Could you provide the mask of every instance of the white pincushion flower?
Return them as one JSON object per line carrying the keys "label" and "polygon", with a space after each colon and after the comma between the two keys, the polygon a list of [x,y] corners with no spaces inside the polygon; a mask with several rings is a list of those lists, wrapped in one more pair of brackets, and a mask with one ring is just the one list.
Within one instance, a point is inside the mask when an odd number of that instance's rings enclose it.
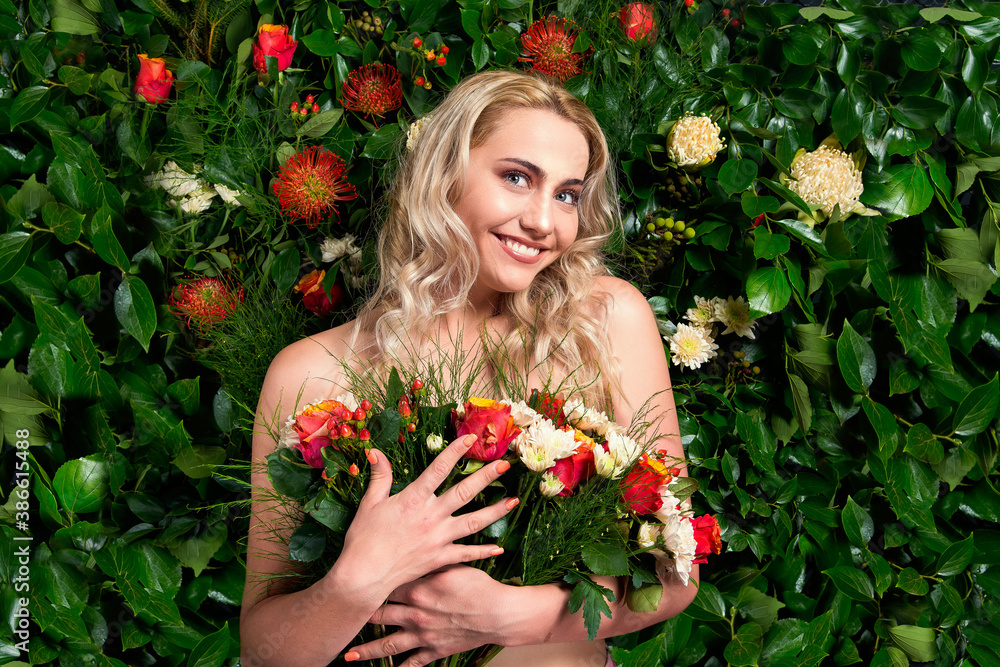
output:
{"label": "white pincushion flower", "polygon": [[717,355],[718,346],[711,337],[706,330],[685,324],[678,324],[676,333],[667,339],[670,346],[672,362],[676,365],[683,365],[690,369],[696,369]]}
{"label": "white pincushion flower", "polygon": [[565,489],[565,485],[553,474],[549,472],[545,472],[542,476],[542,480],[539,484],[540,493],[546,497],[552,497],[556,496]]}
{"label": "white pincushion flower", "polygon": [[431,116],[426,116],[417,120],[408,127],[406,135],[407,136],[406,149],[411,152],[415,149],[421,133],[426,123],[430,120]]}
{"label": "white pincushion flower", "polygon": [[816,151],[808,152],[801,148],[792,162],[790,173],[791,180],[786,185],[809,205],[816,208],[825,216],[829,216],[833,211],[834,207],[839,205],[842,215],[865,212],[867,208],[858,201],[863,191],[862,176],[851,157],[843,151],[822,144]]}
{"label": "white pincushion flower", "polygon": [[752,340],[756,337],[752,330],[755,324],[755,319],[751,318],[748,304],[742,296],[735,298],[731,296],[725,301],[719,301],[715,308],[715,320],[723,324],[726,328],[721,334],[734,333]]}
{"label": "white pincushion flower", "polygon": [[695,116],[690,113],[676,121],[667,138],[666,143],[668,158],[680,167],[695,170],[706,166],[714,160],[717,153],[725,148],[725,143],[721,138],[719,125],[705,115]]}
{"label": "white pincushion flower", "polygon": [[427,448],[432,452],[438,452],[444,448],[444,442],[443,437],[439,434],[428,434],[426,441]]}
{"label": "white pincushion flower", "polygon": [[217,194],[213,188],[209,187],[205,187],[195,193],[185,197],[179,202],[180,209],[187,214],[195,214],[200,213],[206,210],[211,206],[212,200]]}
{"label": "white pincushion flower", "polygon": [[171,196],[179,198],[184,197],[202,189],[203,183],[193,175],[180,168],[174,161],[168,161],[160,172],[154,176],[153,183],[166,190]]}
{"label": "white pincushion flower", "polygon": [[715,299],[711,300],[695,296],[695,308],[690,308],[686,311],[685,318],[695,327],[707,329],[711,327],[711,323],[715,320]]}
{"label": "white pincushion flower", "polygon": [[344,255],[348,254],[348,249],[353,247],[354,235],[349,235],[338,239],[326,237],[320,244],[320,248],[322,255],[322,262],[327,263],[332,262]]}
{"label": "white pincushion flower", "polygon": [[240,206],[241,204],[237,198],[242,194],[240,191],[231,189],[224,185],[220,184],[215,184],[214,187],[219,196],[225,204],[229,205]]}

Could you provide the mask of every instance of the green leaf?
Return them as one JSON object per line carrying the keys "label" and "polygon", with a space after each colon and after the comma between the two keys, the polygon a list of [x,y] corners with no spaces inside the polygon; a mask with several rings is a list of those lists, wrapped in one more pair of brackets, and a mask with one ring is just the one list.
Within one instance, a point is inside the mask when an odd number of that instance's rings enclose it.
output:
{"label": "green leaf", "polygon": [[919,130],[932,127],[943,115],[950,108],[948,104],[932,98],[920,96],[910,96],[902,99],[893,106],[890,112],[894,119],[906,127]]}
{"label": "green leaf", "polygon": [[902,590],[914,595],[921,596],[926,595],[929,590],[929,586],[926,580],[913,567],[907,567],[899,572],[896,586]]}
{"label": "green leaf", "polygon": [[900,53],[904,62],[913,70],[922,71],[930,71],[936,68],[941,59],[941,51],[936,41],[927,33],[926,29],[919,28],[906,39]]}
{"label": "green leaf", "polygon": [[584,622],[588,636],[588,641],[593,641],[596,637],[602,615],[612,618],[612,614],[606,600],[615,601],[615,595],[611,590],[599,585],[586,576],[571,571],[564,577],[564,581],[574,585],[568,604],[571,613],[575,613],[583,607]]}
{"label": "green leaf", "polygon": [[108,464],[97,454],[69,461],[60,466],[53,478],[52,485],[63,507],[70,512],[77,513],[91,512],[99,509],[108,492]]}
{"label": "green leaf", "polygon": [[790,248],[790,241],[787,236],[779,234],[773,234],[763,225],[755,228],[753,233],[754,237],[754,254],[755,258],[772,260],[783,254],[787,253]]}
{"label": "green leaf", "polygon": [[774,224],[783,228],[810,247],[824,255],[828,255],[826,249],[822,240],[812,227],[805,223],[796,219],[774,220]]}
{"label": "green leaf", "polygon": [[14,128],[18,125],[32,120],[45,109],[48,99],[49,88],[45,86],[34,86],[23,89],[18,94],[10,108],[9,115],[10,129]]}
{"label": "green leaf", "polygon": [[806,119],[812,116],[813,111],[825,100],[824,96],[811,90],[799,88],[786,88],[773,102],[776,109],[787,117],[798,120]]}
{"label": "green leaf", "polygon": [[91,87],[91,82],[94,76],[81,68],[70,66],[61,66],[58,71],[58,77],[74,95],[82,95],[88,92]]}
{"label": "green leaf", "polygon": [[758,166],[754,161],[747,159],[726,160],[719,171],[719,183],[729,195],[746,190],[757,176]]}
{"label": "green leaf", "polygon": [[851,599],[861,602],[868,602],[873,600],[874,592],[871,581],[862,571],[850,566],[836,566],[823,571],[823,574],[829,576],[838,590]]}
{"label": "green leaf", "polygon": [[469,38],[474,41],[482,41],[483,33],[480,26],[481,22],[481,12],[470,9],[461,9],[461,20],[462,26]]}
{"label": "green leaf", "polygon": [[938,560],[937,567],[937,575],[943,577],[953,576],[964,571],[969,564],[972,558],[975,549],[973,536],[971,534],[965,539],[950,545],[941,555]]}
{"label": "green leaf", "polygon": [[932,262],[933,266],[954,286],[960,297],[968,301],[972,313],[982,303],[997,278],[988,265],[983,262],[960,259],[946,259],[939,262]]}
{"label": "green leaf", "polygon": [[624,549],[619,545],[597,543],[585,546],[582,550],[582,558],[584,563],[593,574],[600,576],[625,576],[629,571],[627,556]]}
{"label": "green leaf", "polygon": [[867,206],[877,208],[891,221],[920,214],[928,207],[933,198],[933,187],[924,169],[916,164],[897,164],[889,167],[881,172],[879,181],[865,183],[861,199]]}
{"label": "green leaf", "polygon": [[395,124],[386,125],[370,135],[365,145],[362,155],[376,160],[388,159],[398,142],[401,132],[399,126]]}
{"label": "green leaf", "polygon": [[298,451],[286,448],[280,448],[266,457],[269,478],[275,491],[283,495],[296,500],[304,498],[313,480],[314,474],[314,469],[304,463]]}
{"label": "green leaf", "polygon": [[819,53],[819,47],[811,31],[802,26],[792,26],[781,36],[782,44],[782,53],[792,64],[800,66],[811,65],[816,59]]}
{"label": "green leaf", "polygon": [[893,578],[892,568],[886,559],[880,555],[870,551],[865,551],[865,559],[875,579],[875,590],[880,597],[887,591],[892,584]]}
{"label": "green leaf", "polygon": [[630,587],[625,596],[625,601],[631,611],[636,612],[650,612],[654,611],[658,608],[663,592],[663,586],[658,582],[654,584],[649,584],[638,587]]}
{"label": "green leaf", "polygon": [[212,476],[215,468],[226,461],[226,449],[216,446],[195,445],[181,451],[172,461],[186,476],[192,479],[204,479]]}
{"label": "green leaf", "polygon": [[862,401],[864,411],[877,435],[879,443],[879,451],[883,458],[889,456],[896,451],[899,430],[892,412],[884,405],[865,396]]}
{"label": "green leaf", "polygon": [[812,404],[807,385],[798,375],[792,373],[788,373],[793,400],[793,405],[797,422],[803,435],[808,434],[812,424]]}
{"label": "green leaf", "polygon": [[766,196],[760,196],[748,191],[741,194],[741,204],[744,214],[751,218],[755,218],[760,215],[765,213],[778,211],[780,204],[776,197]]}
{"label": "green leaf", "polygon": [[919,460],[932,465],[939,463],[944,457],[943,446],[926,424],[918,422],[907,431],[906,442],[904,451]]}
{"label": "green leaf", "polygon": [[823,6],[811,6],[807,7],[800,7],[799,12],[802,17],[808,21],[814,21],[824,16],[826,16],[837,21],[843,21],[851,18],[855,16],[852,12]]}
{"label": "green leaf", "polygon": [[910,660],[921,662],[933,662],[937,656],[935,640],[936,635],[933,629],[909,625],[898,625],[888,629],[890,636],[895,644],[906,653]]}
{"label": "green leaf", "polygon": [[777,619],[778,612],[787,605],[749,585],[745,585],[740,590],[735,606],[742,616],[749,618],[759,624],[764,631],[768,630]]}
{"label": "green leaf", "polygon": [[762,649],[763,639],[763,631],[760,625],[754,622],[750,622],[742,625],[724,649],[724,657],[731,667],[747,667],[756,665]]}
{"label": "green leaf", "polygon": [[187,663],[187,667],[218,667],[223,664],[229,653],[231,640],[227,621],[217,632],[205,636],[190,652]]}
{"label": "green leaf", "polygon": [[848,495],[841,517],[845,532],[852,544],[862,549],[866,549],[874,534],[874,523],[869,513],[854,501],[852,497]]}
{"label": "green leaf", "polygon": [[853,140],[862,131],[862,119],[865,109],[865,100],[857,91],[856,86],[849,86],[838,93],[833,103],[831,115],[831,124],[840,141],[846,144]]}
{"label": "green leaf", "polygon": [[186,415],[192,415],[198,412],[200,405],[200,392],[199,377],[187,378],[175,382],[170,385],[167,390],[168,395],[178,401],[182,409]]}
{"label": "green leaf", "polygon": [[986,55],[983,47],[969,45],[966,50],[966,54],[963,62],[962,73],[963,79],[966,85],[972,93],[978,93],[982,88],[989,75],[990,64]]}
{"label": "green leaf", "polygon": [[1000,394],[998,394],[998,376],[996,373],[992,380],[971,390],[963,399],[955,414],[954,434],[965,436],[974,435],[983,431],[996,417]]}
{"label": "green leaf", "polygon": [[126,275],[114,295],[114,308],[117,319],[127,332],[137,340],[145,351],[149,352],[149,343],[156,328],[157,318],[155,306],[150,293],[144,282],[136,277]]}
{"label": "green leaf", "polygon": [[298,130],[296,135],[302,137],[317,138],[326,135],[329,131],[340,119],[343,115],[343,109],[338,108],[325,111],[309,118]]}
{"label": "green leaf", "polygon": [[49,201],[42,208],[42,218],[46,225],[51,229],[58,240],[64,244],[70,244],[76,241],[82,233],[82,225],[84,216],[71,208],[55,201]]}
{"label": "green leaf", "polygon": [[934,470],[942,480],[949,484],[952,491],[964,480],[966,476],[976,465],[976,456],[964,446],[953,447],[941,462],[932,466]]}
{"label": "green leaf", "polygon": [[320,496],[306,504],[305,511],[318,522],[335,532],[342,532],[346,530],[349,524],[351,515],[350,509],[330,495],[321,492]]}
{"label": "green leaf", "polygon": [[196,576],[200,576],[203,571],[207,568],[212,558],[227,540],[228,530],[224,522],[219,521],[206,527],[196,535],[189,533],[179,540],[169,545],[169,551],[185,566],[192,568]]}
{"label": "green leaf", "polygon": [[7,282],[18,272],[25,263],[31,252],[30,234],[22,231],[13,231],[0,236],[0,283]]}
{"label": "green leaf", "polygon": [[[838,74],[845,85],[850,86],[854,83],[860,68],[859,46],[855,43],[845,42],[841,44],[836,67]],[[846,141],[842,137],[841,141]]]}
{"label": "green leaf", "polygon": [[302,36],[300,40],[306,48],[314,54],[321,57],[331,57],[338,54],[340,51],[337,41],[338,36],[336,32],[332,30],[321,29]]}
{"label": "green leaf", "polygon": [[53,31],[84,36],[97,34],[102,30],[94,15],[82,7],[74,0],[53,0],[50,7],[50,12],[52,17],[51,26]]}
{"label": "green leaf", "polygon": [[104,261],[124,272],[128,271],[130,264],[128,257],[114,233],[112,225],[112,211],[108,206],[103,206],[92,216],[90,235],[95,250]]}
{"label": "green leaf", "polygon": [[843,332],[837,343],[837,357],[842,376],[850,389],[856,393],[866,394],[874,379],[877,367],[875,354],[870,346],[853,328],[845,319]]}
{"label": "green leaf", "polygon": [[773,266],[757,268],[747,279],[747,294],[752,316],[757,317],[781,311],[787,304],[791,296],[791,287],[783,270]]}

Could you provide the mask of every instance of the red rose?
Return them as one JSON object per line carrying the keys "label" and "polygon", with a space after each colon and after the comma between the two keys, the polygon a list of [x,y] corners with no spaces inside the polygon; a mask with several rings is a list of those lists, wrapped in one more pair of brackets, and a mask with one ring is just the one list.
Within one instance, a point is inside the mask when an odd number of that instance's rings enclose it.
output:
{"label": "red rose", "polygon": [[626,36],[631,40],[640,44],[646,44],[652,41],[657,33],[653,7],[647,3],[635,2],[624,6],[619,12],[619,22]]}
{"label": "red rose", "polygon": [[140,69],[135,81],[134,92],[148,102],[156,104],[162,103],[168,98],[174,75],[166,68],[165,61],[160,58],[149,58],[144,54],[138,54]]}
{"label": "red rose", "polygon": [[289,67],[298,42],[290,38],[288,34],[288,26],[282,25],[263,24],[260,28],[256,39],[252,45],[254,67],[261,74],[267,74],[266,56],[272,56],[278,59],[278,71],[283,71]]}
{"label": "red rose", "polygon": [[326,317],[337,306],[344,301],[344,290],[339,284],[334,284],[328,293],[322,286],[325,275],[325,270],[314,270],[302,278],[294,288],[296,292],[301,292],[303,296],[303,304],[314,314],[319,317]]}
{"label": "red rose", "polygon": [[706,563],[708,554],[719,554],[721,550],[721,535],[719,526],[715,517],[711,515],[703,515],[692,520],[695,539],[697,544],[695,556],[693,563]]}
{"label": "red rose", "polygon": [[579,447],[571,456],[556,461],[555,465],[547,470],[560,480],[565,488],[557,495],[562,496],[570,496],[580,483],[593,475],[595,470],[595,463],[592,448]]}
{"label": "red rose", "polygon": [[546,393],[542,394],[537,390],[533,390],[528,403],[541,415],[551,420],[556,427],[560,428],[566,424],[566,419],[562,409],[565,401],[550,394]]}
{"label": "red rose", "polygon": [[640,516],[654,513],[663,506],[659,490],[661,486],[670,482],[672,478],[670,472],[662,462],[644,453],[624,478],[621,485],[623,500],[633,513]]}
{"label": "red rose", "polygon": [[456,428],[458,438],[471,434],[477,435],[477,441],[464,457],[487,462],[501,458],[508,450],[509,445],[520,432],[519,428],[514,425],[510,406],[493,400],[473,397],[464,406],[464,418],[459,418],[457,411],[452,410],[452,418]]}

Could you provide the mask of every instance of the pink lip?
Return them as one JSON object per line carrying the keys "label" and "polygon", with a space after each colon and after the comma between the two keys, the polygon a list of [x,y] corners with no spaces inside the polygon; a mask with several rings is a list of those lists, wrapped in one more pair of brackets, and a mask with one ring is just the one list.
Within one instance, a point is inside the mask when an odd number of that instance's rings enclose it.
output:
{"label": "pink lip", "polygon": [[[516,237],[495,235],[501,248],[510,256],[514,259],[522,263],[529,264],[533,264],[539,261],[547,249],[537,243],[533,243]],[[528,247],[539,249],[539,254],[534,256],[527,256],[517,253],[505,243],[505,238]]]}

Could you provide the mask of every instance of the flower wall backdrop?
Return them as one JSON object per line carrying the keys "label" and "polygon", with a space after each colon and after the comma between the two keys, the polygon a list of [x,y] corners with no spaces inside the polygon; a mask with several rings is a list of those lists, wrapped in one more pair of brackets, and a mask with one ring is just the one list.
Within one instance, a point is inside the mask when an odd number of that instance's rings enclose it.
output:
{"label": "flower wall backdrop", "polygon": [[[534,70],[557,78],[595,110],[617,159],[626,221],[609,251],[618,273],[643,288],[659,317],[674,375],[682,438],[705,490],[703,511],[719,515],[724,552],[704,567],[698,598],[683,616],[615,641],[614,655],[621,665],[1000,665],[997,599],[1000,594],[1000,477],[997,473],[1000,348],[1000,114],[998,108],[1000,4],[963,0],[941,7],[834,0],[819,7],[688,0],[647,4],[586,0],[372,0],[350,2],[262,0],[0,0],[0,419],[4,428],[0,472],[0,603],[14,633],[0,635],[0,662],[73,665],[236,665],[244,550],[246,485],[224,471],[249,456],[247,417],[270,359],[289,341],[348,319],[372,282],[380,197],[406,144],[419,141],[419,122],[442,93],[470,72],[496,67]],[[30,581],[18,572],[18,549],[30,550]]]}

